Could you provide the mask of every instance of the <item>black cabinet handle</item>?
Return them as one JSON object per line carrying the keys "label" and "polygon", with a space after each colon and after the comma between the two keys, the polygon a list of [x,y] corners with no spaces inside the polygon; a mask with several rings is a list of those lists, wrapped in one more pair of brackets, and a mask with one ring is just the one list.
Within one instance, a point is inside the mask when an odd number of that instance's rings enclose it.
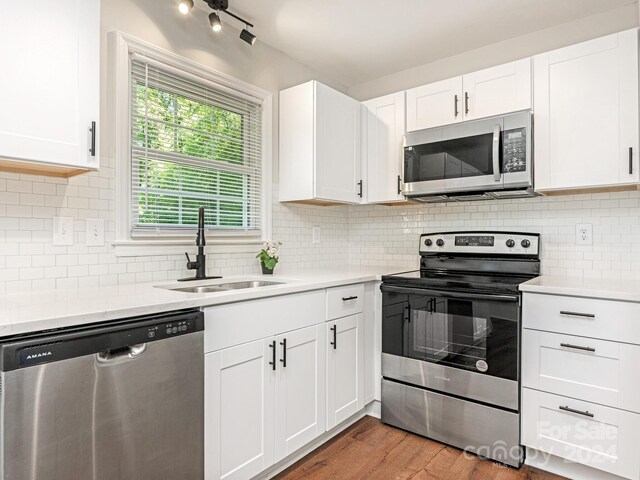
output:
{"label": "black cabinet handle", "polygon": [[332,345],[334,350],[338,349],[337,348],[337,325],[334,324],[331,328],[330,330],[333,332],[333,342],[330,342],[330,345]]}
{"label": "black cabinet handle", "polygon": [[594,414],[587,411],[582,411],[573,409],[567,406],[559,406],[559,409],[565,411],[593,418]]}
{"label": "black cabinet handle", "polygon": [[562,315],[575,316],[589,318],[595,318],[595,314],[585,313],[576,312],[568,311],[560,311],[561,316]]}
{"label": "black cabinet handle", "polygon": [[465,114],[468,114],[469,112],[469,97],[468,92],[465,92]]}
{"label": "black cabinet handle", "polygon": [[95,158],[96,150],[96,122],[92,120],[90,129],[91,135],[91,144],[89,150],[91,156]]}
{"label": "black cabinet handle", "polygon": [[397,178],[397,192],[399,196],[402,193],[402,189],[401,184],[402,184],[402,180],[400,175],[398,175]]}
{"label": "black cabinet handle", "polygon": [[454,95],[454,117],[457,118],[458,114],[459,114],[458,109],[458,94]]}
{"label": "black cabinet handle", "polygon": [[342,301],[344,302],[354,300],[358,298],[358,296],[350,296],[348,297],[342,297]]}
{"label": "black cabinet handle", "polygon": [[633,174],[633,148],[631,147],[629,147],[629,173],[630,175]]}
{"label": "black cabinet handle", "polygon": [[276,341],[272,341],[270,345],[268,347],[272,349],[272,361],[268,362],[270,363],[268,364],[272,366],[272,370],[276,371]]}
{"label": "black cabinet handle", "polygon": [[358,195],[361,199],[363,196],[363,180],[360,180],[357,185],[359,186],[359,191]]}
{"label": "black cabinet handle", "polygon": [[408,305],[404,307],[403,318],[403,320],[409,323],[410,323],[411,319],[410,318],[410,305],[409,307]]}
{"label": "black cabinet handle", "polygon": [[285,337],[280,344],[281,345],[283,346],[283,358],[279,361],[284,365],[282,366],[286,368],[287,364],[287,341]]}
{"label": "black cabinet handle", "polygon": [[595,348],[576,345],[565,343],[561,343],[560,346],[562,347],[580,350],[591,352],[596,352]]}

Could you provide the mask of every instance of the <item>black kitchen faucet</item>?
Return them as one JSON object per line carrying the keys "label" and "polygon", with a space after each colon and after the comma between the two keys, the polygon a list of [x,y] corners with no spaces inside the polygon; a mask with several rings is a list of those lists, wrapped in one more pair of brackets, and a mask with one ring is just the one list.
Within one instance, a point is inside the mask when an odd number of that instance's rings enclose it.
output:
{"label": "black kitchen faucet", "polygon": [[196,270],[196,275],[193,277],[182,278],[177,281],[186,281],[222,278],[218,276],[206,276],[206,261],[205,248],[206,244],[204,222],[204,214],[205,210],[204,207],[199,207],[199,214],[198,227],[196,239],[196,246],[198,247],[198,251],[195,262],[192,262],[187,252],[185,252],[187,259],[187,263],[186,268],[189,270]]}

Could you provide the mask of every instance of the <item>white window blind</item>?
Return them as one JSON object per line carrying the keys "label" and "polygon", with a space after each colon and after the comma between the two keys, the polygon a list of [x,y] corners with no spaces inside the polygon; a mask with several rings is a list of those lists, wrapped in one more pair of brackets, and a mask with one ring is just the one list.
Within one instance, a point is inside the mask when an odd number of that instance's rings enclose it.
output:
{"label": "white window blind", "polygon": [[262,108],[259,100],[180,72],[136,55],[131,61],[131,236],[183,235],[193,230],[197,224],[199,206],[206,208],[206,228],[215,233],[231,235],[260,235],[261,221],[262,177]]}

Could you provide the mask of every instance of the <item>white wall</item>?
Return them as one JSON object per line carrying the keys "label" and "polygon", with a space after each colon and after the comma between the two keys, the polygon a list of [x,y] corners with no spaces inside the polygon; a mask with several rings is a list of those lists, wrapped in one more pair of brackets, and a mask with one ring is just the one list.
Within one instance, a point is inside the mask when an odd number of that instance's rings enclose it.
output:
{"label": "white wall", "polygon": [[358,85],[352,86],[348,89],[349,95],[361,101],[390,93],[407,89],[481,69],[519,59],[572,44],[638,26],[639,20],[638,3],[630,5],[603,13],[582,18],[572,22],[559,25],[536,32],[486,46],[467,52],[396,73]]}

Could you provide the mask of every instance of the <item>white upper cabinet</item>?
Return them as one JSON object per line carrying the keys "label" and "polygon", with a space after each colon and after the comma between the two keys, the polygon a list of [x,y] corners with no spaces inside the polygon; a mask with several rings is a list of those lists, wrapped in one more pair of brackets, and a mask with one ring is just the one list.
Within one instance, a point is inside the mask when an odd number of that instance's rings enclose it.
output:
{"label": "white upper cabinet", "polygon": [[521,60],[478,71],[463,76],[463,114],[465,120],[482,118],[522,110],[531,109],[532,103],[531,68],[531,58]]}
{"label": "white upper cabinet", "polygon": [[312,81],[280,92],[279,155],[280,201],[289,201],[327,203],[361,203],[364,188],[361,176],[361,104],[355,100],[316,81]]}
{"label": "white upper cabinet", "polygon": [[462,108],[462,77],[460,76],[411,89],[406,91],[406,99],[407,131],[414,131],[454,123],[463,119]]}
{"label": "white upper cabinet", "polygon": [[405,92],[398,92],[364,102],[363,117],[363,171],[366,171],[366,199],[368,203],[386,203],[404,201],[404,197],[401,192],[403,153],[403,139],[405,132]]}
{"label": "white upper cabinet", "polygon": [[99,114],[99,64],[100,0],[57,0],[53,2],[4,2],[0,19],[0,65],[4,66],[0,79],[0,103],[2,107],[0,118],[0,169],[20,171],[36,171],[41,174],[68,176],[99,167],[97,125]]}
{"label": "white upper cabinet", "polygon": [[454,123],[460,121],[492,116],[531,108],[532,103],[531,70],[531,59],[524,59],[411,89],[407,91],[407,132]]}
{"label": "white upper cabinet", "polygon": [[633,29],[539,55],[534,57],[535,165],[535,188],[542,191],[637,184],[639,179],[638,150],[638,41],[637,30]]}

